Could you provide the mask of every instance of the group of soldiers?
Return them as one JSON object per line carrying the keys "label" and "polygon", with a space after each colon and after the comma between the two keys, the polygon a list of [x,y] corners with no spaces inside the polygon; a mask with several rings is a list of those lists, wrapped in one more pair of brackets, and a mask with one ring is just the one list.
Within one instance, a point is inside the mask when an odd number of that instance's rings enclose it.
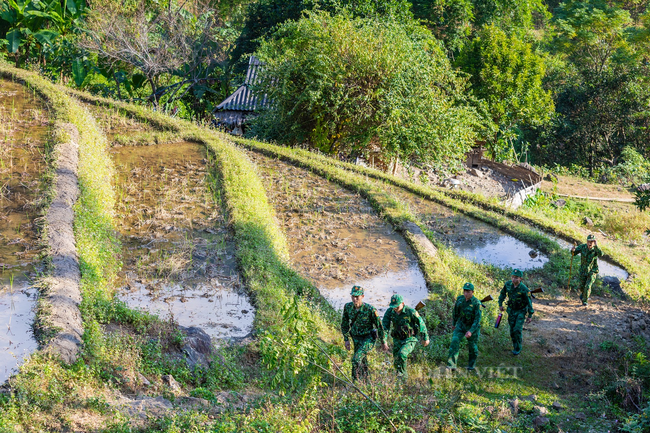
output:
{"label": "group of soldiers", "polygon": [[[408,357],[415,348],[419,340],[424,347],[429,346],[429,336],[423,319],[417,311],[405,304],[401,295],[395,293],[391,298],[389,307],[381,321],[376,308],[363,302],[364,288],[355,285],[351,292],[352,302],[344,305],[341,327],[347,351],[351,349],[350,338],[354,345],[354,354],[352,358],[352,376],[354,380],[368,378],[367,356],[378,340],[383,350],[389,351],[387,336],[389,332],[393,340],[393,350],[394,367],[398,375],[405,378],[407,374],[406,366]],[[468,281],[463,287],[463,293],[455,301],[452,317],[452,339],[448,354],[447,367],[452,370],[456,370],[461,340],[467,338],[469,358],[467,370],[474,370],[478,356],[478,343],[481,325],[481,302],[474,295],[474,285]],[[513,269],[510,281],[506,281],[500,293],[498,301],[500,311],[504,312],[504,301],[507,306],[508,321],[513,348],[512,355],[519,355],[522,349],[522,334],[524,323],[530,323],[534,312],[530,290],[523,282],[523,273],[517,269]],[[603,255],[593,235],[588,235],[587,243],[571,248],[572,256],[581,255],[578,287],[583,305],[587,306],[593,283],[598,272],[597,258]]]}

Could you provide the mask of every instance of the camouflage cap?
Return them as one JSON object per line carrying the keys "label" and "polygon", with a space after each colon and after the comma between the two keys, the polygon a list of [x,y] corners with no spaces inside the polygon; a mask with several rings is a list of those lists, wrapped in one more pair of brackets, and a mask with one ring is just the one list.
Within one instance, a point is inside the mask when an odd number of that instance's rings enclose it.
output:
{"label": "camouflage cap", "polygon": [[389,307],[393,308],[397,307],[401,304],[403,303],[403,298],[402,296],[398,294],[394,294],[391,298],[390,302]]}
{"label": "camouflage cap", "polygon": [[356,285],[352,287],[351,294],[353,296],[360,296],[364,295],[364,289],[361,287],[357,285]]}
{"label": "camouflage cap", "polygon": [[589,234],[587,237],[587,241],[595,241],[596,239],[594,235],[593,234]]}
{"label": "camouflage cap", "polygon": [[513,269],[512,273],[510,274],[513,276],[520,277],[518,278],[523,278],[523,274],[521,270],[517,269]]}
{"label": "camouflage cap", "polygon": [[472,283],[468,282],[464,284],[463,289],[463,290],[474,291],[474,285]]}

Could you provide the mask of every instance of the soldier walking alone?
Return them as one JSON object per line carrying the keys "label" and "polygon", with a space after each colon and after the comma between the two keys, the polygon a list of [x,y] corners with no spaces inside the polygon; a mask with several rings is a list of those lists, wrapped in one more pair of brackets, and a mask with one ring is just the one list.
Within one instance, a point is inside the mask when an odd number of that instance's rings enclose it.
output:
{"label": "soldier walking alone", "polygon": [[474,288],[473,284],[468,282],[463,287],[463,295],[458,296],[455,303],[453,313],[453,332],[451,344],[449,351],[447,366],[452,370],[456,370],[460,347],[460,343],[463,338],[467,338],[469,355],[468,365],[467,369],[470,371],[474,370],[478,354],[478,341],[480,334],[481,310],[481,303],[474,295]]}
{"label": "soldier walking alone", "polygon": [[597,245],[595,236],[592,234],[588,235],[586,244],[582,244],[576,247],[574,246],[571,251],[573,256],[580,254],[581,256],[581,263],[579,273],[579,284],[578,289],[581,293],[580,298],[582,302],[583,306],[587,306],[591,291],[592,285],[599,271],[597,258],[603,256],[603,252]]}
{"label": "soldier walking alone", "polygon": [[344,338],[346,350],[350,351],[350,336],[354,344],[354,353],[352,359],[352,374],[353,380],[362,379],[367,379],[369,374],[367,359],[367,355],[373,348],[378,338],[383,345],[384,350],[388,350],[388,346],[386,342],[384,330],[376,308],[363,302],[364,294],[364,289],[355,285],[351,291],[351,302],[345,304],[342,317],[341,328]]}
{"label": "soldier walking alone", "polygon": [[[513,355],[519,355],[522,349],[523,331],[524,322],[529,324],[534,313],[530,291],[524,283],[522,283],[523,273],[517,268],[512,271],[511,281],[507,281],[504,285],[502,289],[498,300],[500,311],[504,311],[503,302],[508,298],[507,305],[508,321],[510,329],[510,334],[513,345]],[[528,313],[528,319],[525,318]]]}
{"label": "soldier walking alone", "polygon": [[[407,358],[414,349],[417,343],[419,337],[424,347],[428,346],[429,342],[428,332],[423,320],[417,311],[411,307],[405,306],[401,295],[396,294],[391,297],[389,308],[385,314],[382,321],[383,326],[386,332],[390,332],[393,339],[393,350],[394,366],[398,375],[404,378],[408,376],[406,368]],[[387,345],[384,350],[388,350]]]}

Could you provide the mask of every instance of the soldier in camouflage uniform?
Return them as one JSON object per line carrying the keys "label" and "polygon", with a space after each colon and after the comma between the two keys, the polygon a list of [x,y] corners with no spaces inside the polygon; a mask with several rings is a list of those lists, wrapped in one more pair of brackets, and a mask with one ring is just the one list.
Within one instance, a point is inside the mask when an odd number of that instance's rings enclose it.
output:
{"label": "soldier in camouflage uniform", "polygon": [[574,246],[571,251],[573,256],[580,254],[581,256],[581,262],[578,279],[579,283],[578,290],[582,292],[580,298],[584,306],[587,306],[591,291],[592,285],[599,271],[597,258],[603,256],[603,252],[597,245],[595,236],[591,234],[587,236],[587,244],[582,244],[576,247]]}
{"label": "soldier in camouflage uniform", "polygon": [[[519,355],[522,349],[522,337],[524,322],[529,324],[534,313],[530,291],[524,283],[522,283],[523,273],[517,269],[512,270],[511,281],[507,281],[502,289],[498,300],[500,311],[504,311],[503,303],[507,296],[508,300],[507,305],[508,320],[511,338],[513,345],[513,355]],[[525,317],[528,313],[528,318]]]}
{"label": "soldier in camouflage uniform", "polygon": [[[391,297],[389,308],[385,314],[382,321],[383,326],[386,332],[390,332],[393,339],[393,348],[394,366],[398,375],[404,378],[408,376],[406,368],[407,358],[414,349],[417,343],[419,337],[425,347],[429,345],[429,339],[427,330],[423,320],[417,311],[411,307],[405,306],[401,295],[396,294]],[[385,350],[389,349],[386,345]]]}
{"label": "soldier in camouflage uniform", "polygon": [[473,284],[468,282],[463,287],[463,294],[458,297],[455,303],[453,313],[453,332],[451,344],[449,351],[447,366],[452,370],[456,370],[460,344],[463,338],[467,338],[469,355],[468,370],[474,370],[478,354],[478,341],[480,334],[481,308],[481,302],[473,296],[474,288]]}
{"label": "soldier in camouflage uniform", "polygon": [[354,344],[354,353],[352,359],[352,376],[354,380],[367,378],[369,374],[367,360],[367,355],[373,348],[377,339],[379,339],[383,345],[384,349],[388,349],[383,328],[377,310],[372,306],[363,302],[364,294],[364,289],[355,285],[352,289],[351,294],[352,302],[345,304],[342,317],[341,328],[344,337],[346,350],[350,351],[350,336]]}

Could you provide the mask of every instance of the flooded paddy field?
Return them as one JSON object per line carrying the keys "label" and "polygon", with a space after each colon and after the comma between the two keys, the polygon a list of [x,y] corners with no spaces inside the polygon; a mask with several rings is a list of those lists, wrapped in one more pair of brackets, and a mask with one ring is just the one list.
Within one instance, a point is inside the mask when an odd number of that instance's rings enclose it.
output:
{"label": "flooded paddy field", "polygon": [[406,204],[419,219],[424,222],[438,240],[454,250],[458,255],[476,263],[484,263],[503,268],[518,268],[522,270],[528,270],[542,267],[549,260],[547,256],[525,243],[497,228],[484,222],[394,186],[386,185],[387,189],[399,200]]}
{"label": "flooded paddy field", "polygon": [[0,381],[6,380],[18,364],[38,346],[33,334],[34,307],[38,291],[31,284],[39,267],[41,249],[38,230],[35,221],[40,215],[40,208],[44,185],[43,177],[47,164],[48,113],[42,101],[23,85],[5,80],[0,80],[0,290]]}
{"label": "flooded paddy field", "polygon": [[[549,260],[547,256],[526,243],[491,225],[477,219],[441,205],[394,186],[386,185],[387,189],[396,197],[408,206],[427,226],[434,234],[436,238],[452,249],[459,255],[476,263],[485,263],[502,268],[517,268],[525,271],[543,267]],[[611,276],[624,281],[629,275],[623,268],[599,258],[600,277]],[[563,248],[567,249],[567,257],[572,244],[555,236],[540,232],[543,235],[555,241]]]}
{"label": "flooded paddy field", "polygon": [[119,297],[131,306],[158,314],[163,318],[171,317],[182,326],[197,326],[203,328],[212,338],[243,337],[251,333],[254,314],[254,310],[243,290],[236,267],[233,242],[227,230],[219,199],[209,187],[214,168],[208,159],[205,148],[195,143],[182,142],[141,147],[119,147],[111,150],[117,170],[116,181],[117,203],[116,207],[123,246],[123,267],[120,277]]}
{"label": "flooded paddy field", "polygon": [[407,305],[413,306],[428,297],[426,284],[415,257],[404,239],[374,211],[368,202],[357,194],[353,193],[306,170],[254,152],[248,152],[249,157],[255,162],[277,216],[286,233],[290,251],[290,258],[295,269],[318,287],[324,297],[337,309],[342,309],[345,303],[350,301],[350,290],[353,284],[361,285],[365,290],[365,301],[377,307],[381,314],[386,311],[392,294],[399,293],[403,295]]}

